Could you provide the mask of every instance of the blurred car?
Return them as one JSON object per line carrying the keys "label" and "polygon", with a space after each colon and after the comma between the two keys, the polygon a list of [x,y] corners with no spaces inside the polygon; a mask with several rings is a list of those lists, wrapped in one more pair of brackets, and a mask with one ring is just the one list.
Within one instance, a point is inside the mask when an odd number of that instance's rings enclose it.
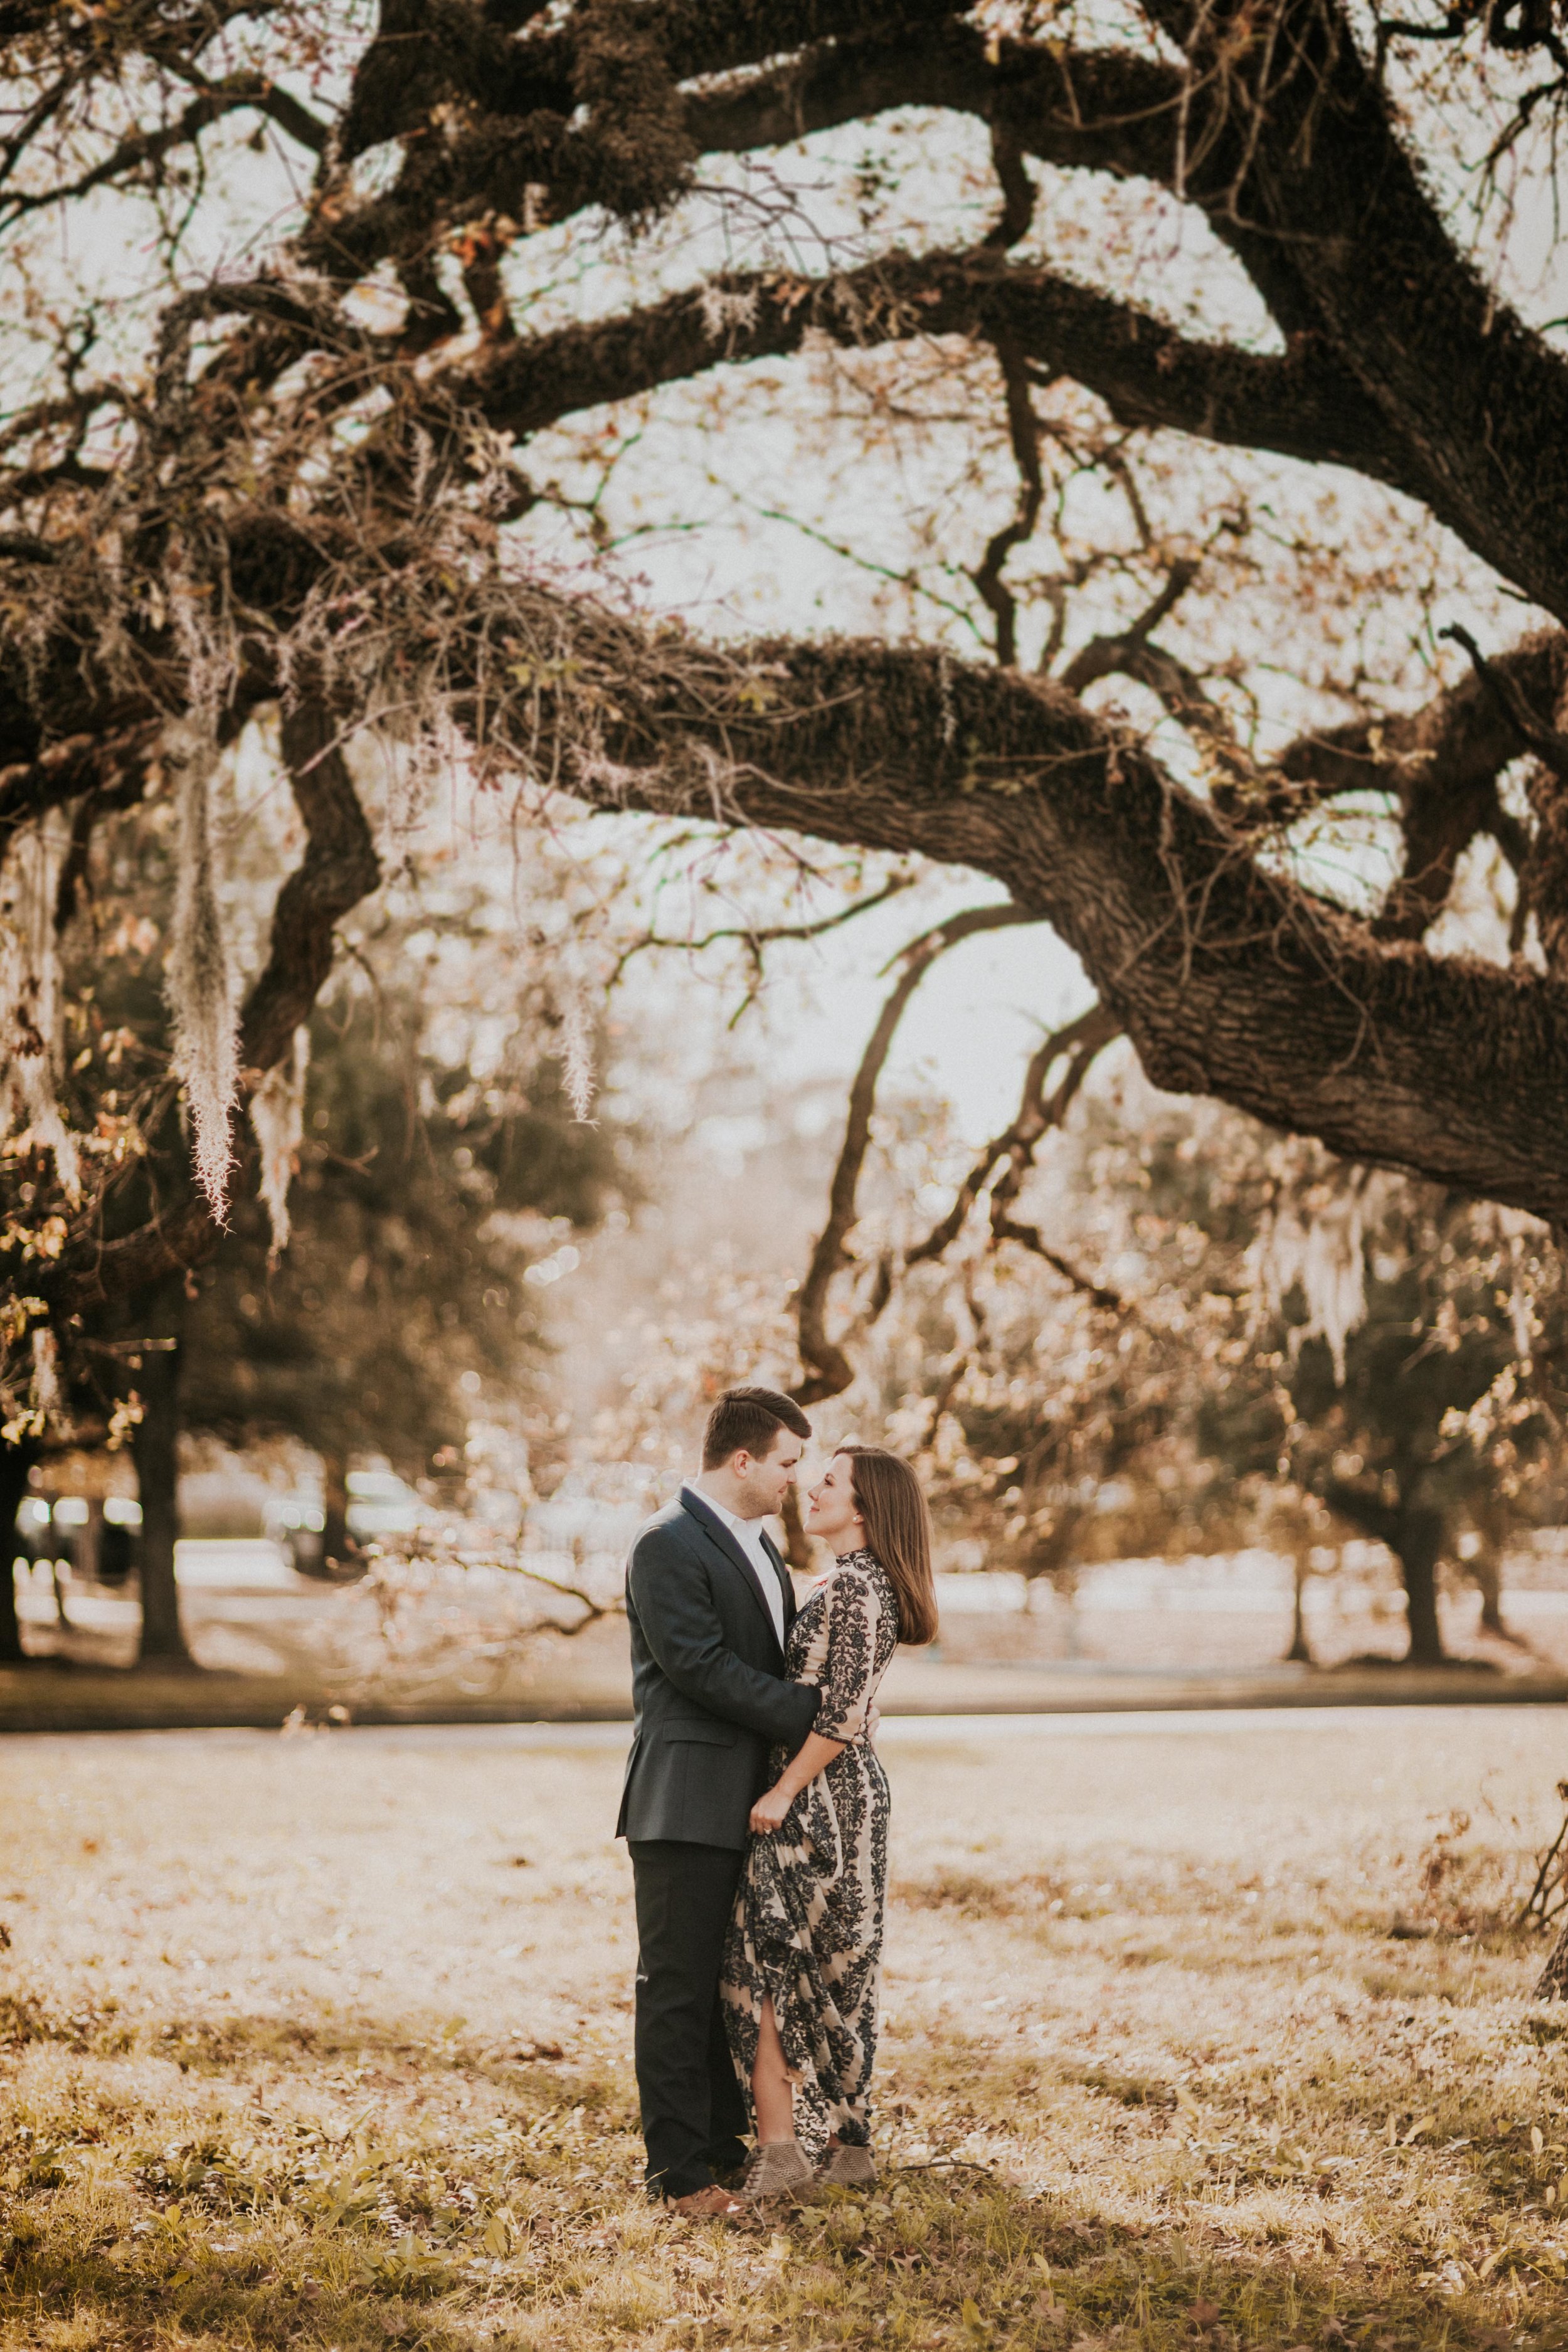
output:
{"label": "blurred car", "polygon": [[431,1517],[429,1509],[413,1487],[388,1469],[350,1472],[345,1482],[348,1495],[347,1525],[350,1535],[361,1544],[387,1534],[412,1533]]}
{"label": "blurred car", "polygon": [[27,1496],[19,1507],[15,1528],[13,1555],[33,1565],[42,1561],[63,1564],[75,1580],[115,1587],[124,1584],[139,1565],[142,1511],[139,1502],[121,1496],[108,1496],[97,1510],[85,1497]]}
{"label": "blurred car", "polygon": [[263,1532],[288,1553],[293,1568],[300,1574],[321,1576],[327,1573],[322,1555],[324,1515],[320,1505],[308,1497],[293,1496],[278,1498],[267,1507]]}
{"label": "blurred car", "polygon": [[[430,1519],[431,1511],[414,1488],[391,1470],[374,1469],[348,1473],[346,1523],[348,1536],[361,1548],[390,1535],[411,1533]],[[267,1532],[288,1550],[298,1572],[317,1577],[330,1573],[323,1557],[325,1515],[321,1503],[313,1496],[297,1495],[279,1498],[268,1507]]]}

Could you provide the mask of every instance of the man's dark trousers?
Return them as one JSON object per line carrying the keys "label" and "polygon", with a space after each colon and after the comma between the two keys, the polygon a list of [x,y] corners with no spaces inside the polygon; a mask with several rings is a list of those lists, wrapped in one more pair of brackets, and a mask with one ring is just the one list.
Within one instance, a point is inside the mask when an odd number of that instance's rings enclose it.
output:
{"label": "man's dark trousers", "polygon": [[725,2033],[718,1986],[721,1958],[744,1854],[731,1848],[666,1841],[631,1842],[639,1955],[636,1993],[636,2058],[650,2189],[670,2197],[686,2196],[743,2163],[748,2116]]}

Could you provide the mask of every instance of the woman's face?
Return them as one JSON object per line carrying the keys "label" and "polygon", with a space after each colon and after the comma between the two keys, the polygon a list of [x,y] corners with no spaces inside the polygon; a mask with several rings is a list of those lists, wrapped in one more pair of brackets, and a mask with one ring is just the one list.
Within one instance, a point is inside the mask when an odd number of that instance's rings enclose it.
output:
{"label": "woman's face", "polygon": [[863,1536],[863,1520],[854,1500],[850,1460],[841,1454],[832,1458],[820,1482],[810,1490],[810,1506],[805,1525],[811,1533],[840,1550],[850,1549]]}

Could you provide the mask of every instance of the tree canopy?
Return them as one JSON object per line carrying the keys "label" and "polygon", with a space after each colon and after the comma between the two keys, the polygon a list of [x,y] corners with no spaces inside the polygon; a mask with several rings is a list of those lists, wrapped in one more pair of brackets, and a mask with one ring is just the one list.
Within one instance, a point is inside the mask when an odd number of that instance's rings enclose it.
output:
{"label": "tree canopy", "polygon": [[[455,762],[532,820],[552,800],[972,866],[1067,940],[1154,1081],[1555,1221],[1568,1209],[1568,740],[1557,723],[1568,676],[1568,361],[1552,308],[1547,176],[1565,62],[1548,9],[1432,10],[1412,22],[1348,0],[1096,0],[958,10],[934,0],[383,0],[379,8],[155,0],[68,10],[21,4],[0,12],[12,95],[0,152],[0,261],[10,289],[0,481],[0,834],[8,845],[0,954],[10,1149],[33,1190],[7,1229],[35,1322],[131,1294],[208,1255],[247,1146],[235,1113],[286,1059],[331,965],[333,929],[383,868],[355,744],[379,740],[402,802]],[[97,826],[150,795],[177,813],[179,889],[168,977],[198,1179],[179,1204],[105,1242],[100,1139],[60,1118],[53,942],[86,906]],[[210,825],[214,775],[256,715],[273,704],[304,845],[277,890],[268,946],[237,1005]],[[761,593],[685,618],[665,545],[745,511],[823,563],[811,626],[768,632]],[[730,485],[685,512],[675,480]]]}

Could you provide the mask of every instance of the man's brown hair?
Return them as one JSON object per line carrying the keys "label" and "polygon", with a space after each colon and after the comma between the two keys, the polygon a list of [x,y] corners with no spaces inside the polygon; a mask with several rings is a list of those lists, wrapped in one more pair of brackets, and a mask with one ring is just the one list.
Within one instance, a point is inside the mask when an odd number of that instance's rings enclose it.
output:
{"label": "man's brown hair", "polygon": [[811,1436],[811,1425],[800,1407],[785,1395],[760,1387],[744,1386],[723,1391],[711,1410],[703,1436],[702,1466],[706,1471],[721,1466],[742,1449],[760,1459],[771,1451],[780,1428],[786,1428],[804,1440]]}

